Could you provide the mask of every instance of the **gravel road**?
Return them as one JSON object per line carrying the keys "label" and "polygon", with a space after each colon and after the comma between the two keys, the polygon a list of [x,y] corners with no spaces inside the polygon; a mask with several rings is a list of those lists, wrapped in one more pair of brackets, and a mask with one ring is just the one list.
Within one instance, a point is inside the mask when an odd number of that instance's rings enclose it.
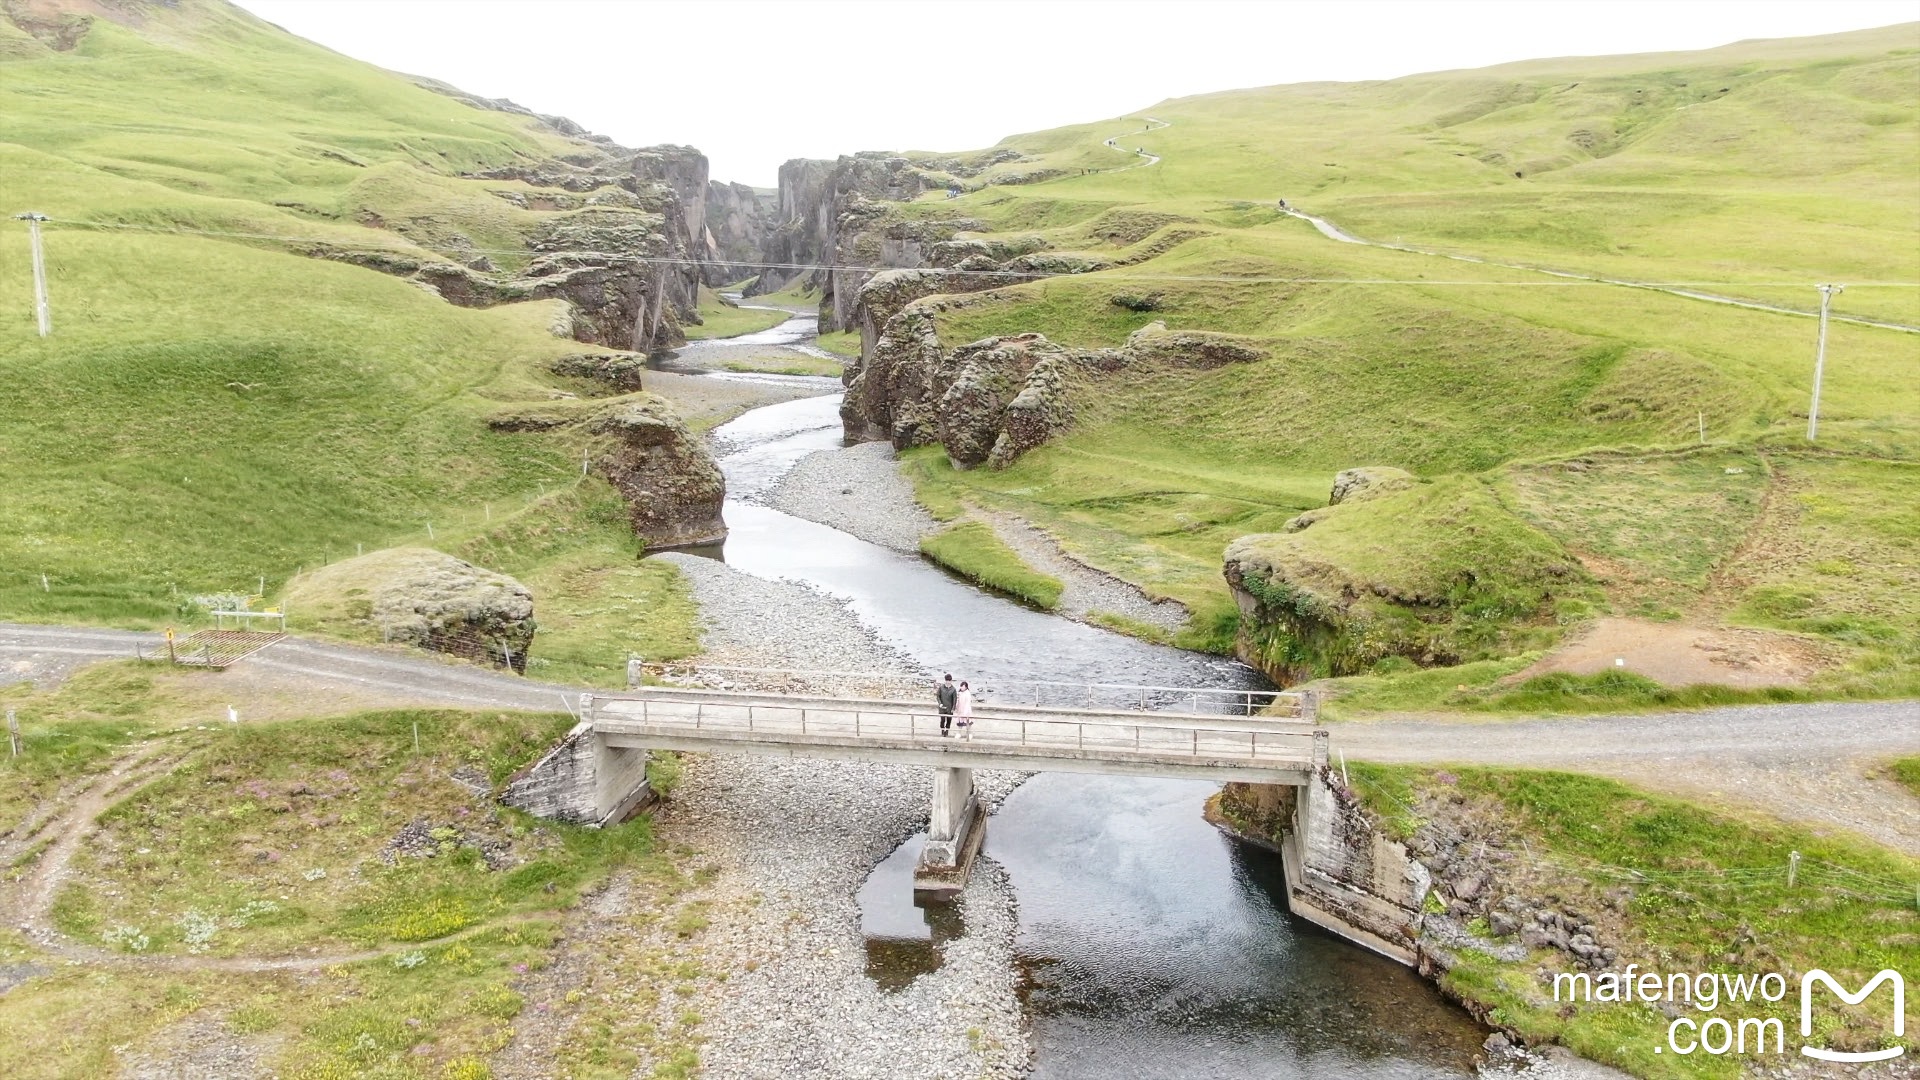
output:
{"label": "gravel road", "polygon": [[[1920,701],[1892,701],[1738,707],[1690,712],[1566,719],[1395,719],[1334,725],[1331,745],[1352,758],[1394,763],[1496,764],[1583,771],[1822,826],[1842,826],[1907,852],[1920,853],[1920,818],[1908,793],[1871,775],[1889,758],[1920,753]],[[907,664],[856,623],[839,603],[795,584],[760,581],[718,563],[680,553],[665,555],[689,575],[709,620],[713,663],[895,671]],[[373,696],[392,704],[442,704],[558,711],[580,692],[401,651],[288,639],[244,661],[224,676],[339,688],[341,695]],[[132,657],[136,642],[151,650],[162,643],[158,634],[0,623],[0,669],[18,677],[57,678],[81,663]]]}
{"label": "gravel road", "polygon": [[1737,707],[1694,712],[1568,719],[1494,720],[1395,720],[1334,725],[1332,744],[1348,756],[1380,762],[1486,764],[1572,769],[1721,803],[1736,803],[1801,823],[1850,829],[1911,854],[1920,854],[1920,816],[1911,793],[1872,775],[1886,759],[1920,752],[1920,702],[1896,701]]}

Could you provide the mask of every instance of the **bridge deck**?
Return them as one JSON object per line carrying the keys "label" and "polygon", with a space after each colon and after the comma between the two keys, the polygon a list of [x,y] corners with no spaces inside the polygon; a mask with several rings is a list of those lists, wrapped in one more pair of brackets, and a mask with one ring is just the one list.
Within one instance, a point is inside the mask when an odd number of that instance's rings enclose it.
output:
{"label": "bridge deck", "polygon": [[1295,784],[1326,759],[1326,731],[1313,725],[1269,718],[995,706],[977,709],[970,737],[940,735],[937,712],[928,705],[894,700],[789,696],[647,687],[619,697],[594,697],[585,702],[586,715],[603,741],[612,746],[765,754],[1030,771],[1106,772]]}

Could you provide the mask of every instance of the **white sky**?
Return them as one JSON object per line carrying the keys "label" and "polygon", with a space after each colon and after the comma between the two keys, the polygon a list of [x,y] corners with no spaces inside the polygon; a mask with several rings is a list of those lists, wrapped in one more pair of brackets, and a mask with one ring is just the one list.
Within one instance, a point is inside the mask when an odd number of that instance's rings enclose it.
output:
{"label": "white sky", "polygon": [[713,178],[771,187],[781,161],[875,149],[965,150],[990,145],[1008,134],[1114,117],[1171,97],[1284,82],[1373,79],[1545,57],[1706,48],[1746,38],[1800,36],[1888,25],[1920,17],[1916,0],[1529,0],[1252,2],[1088,0],[786,0],[238,0],[242,7],[301,36],[387,68],[438,78],[487,97],[508,97],[539,112],[562,114],[627,146],[690,143],[710,156]]}

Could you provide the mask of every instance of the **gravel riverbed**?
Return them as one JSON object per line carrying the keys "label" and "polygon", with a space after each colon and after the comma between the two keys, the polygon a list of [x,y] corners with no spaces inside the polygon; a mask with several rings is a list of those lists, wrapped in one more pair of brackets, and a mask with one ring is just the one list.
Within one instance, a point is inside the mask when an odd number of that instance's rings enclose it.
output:
{"label": "gravel riverbed", "polygon": [[901,552],[918,555],[920,540],[940,526],[915,500],[911,483],[899,473],[894,448],[886,442],[869,442],[843,448],[818,451],[802,459],[773,489],[766,501],[774,509],[839,529],[869,542]]}
{"label": "gravel riverbed", "polygon": [[[656,820],[662,843],[697,852],[721,870],[707,891],[712,921],[697,940],[706,968],[733,973],[693,1002],[702,1019],[704,1075],[717,1078],[838,1077],[889,1080],[896,1077],[991,1078],[1022,1076],[1031,1054],[1015,985],[1016,908],[1003,873],[983,860],[958,903],[965,931],[944,946],[944,964],[897,992],[883,991],[866,973],[866,952],[856,895],[872,868],[924,825],[931,795],[925,769],[764,757],[693,756]],[[843,671],[911,670],[913,665],[861,626],[839,601],[798,584],[759,579],[717,562],[683,554],[660,555],[687,574],[706,621],[706,659],[714,663]],[[1019,774],[977,773],[981,798],[995,803],[1018,785]]]}

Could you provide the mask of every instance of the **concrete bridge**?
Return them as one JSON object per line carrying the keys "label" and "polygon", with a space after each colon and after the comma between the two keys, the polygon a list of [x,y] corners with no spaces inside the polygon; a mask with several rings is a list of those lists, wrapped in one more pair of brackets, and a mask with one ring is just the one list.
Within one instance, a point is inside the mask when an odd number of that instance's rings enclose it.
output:
{"label": "concrete bridge", "polygon": [[[972,727],[943,737],[929,688],[926,700],[769,693],[659,686],[580,698],[580,722],[560,745],[509,785],[505,800],[537,814],[585,823],[619,821],[650,797],[645,784],[646,752],[662,750],[810,757],[929,767],[932,771],[928,837],[915,878],[915,890],[939,895],[959,890],[984,836],[985,812],[974,796],[973,770],[1096,772],[1305,787],[1328,759],[1328,732],[1313,722],[1311,699],[1295,694],[1262,693],[1263,704],[1281,714],[1257,716],[976,703]],[[1103,688],[1146,703],[1179,692],[1199,703],[1206,692],[1143,688]]]}

